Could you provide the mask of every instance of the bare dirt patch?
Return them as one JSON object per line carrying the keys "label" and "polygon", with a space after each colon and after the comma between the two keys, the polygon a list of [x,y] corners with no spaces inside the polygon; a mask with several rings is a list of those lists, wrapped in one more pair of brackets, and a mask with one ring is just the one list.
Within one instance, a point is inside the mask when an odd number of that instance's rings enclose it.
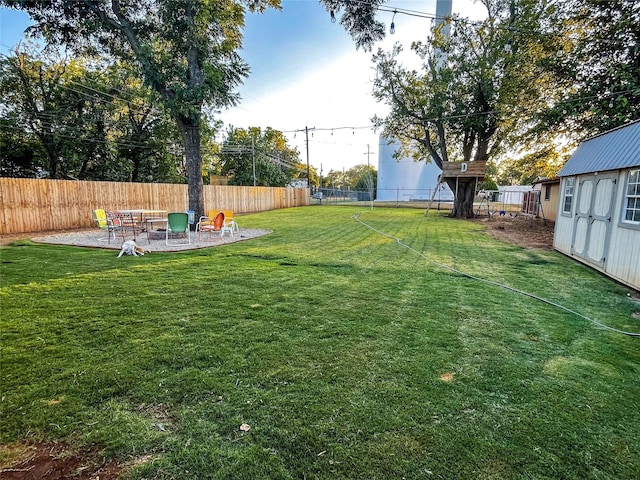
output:
{"label": "bare dirt patch", "polygon": [[553,250],[553,243],[554,223],[548,220],[545,221],[539,218],[533,219],[520,214],[516,216],[508,215],[502,216],[495,215],[493,218],[481,217],[473,221],[486,225],[486,233],[494,238],[526,248],[549,250]]}
{"label": "bare dirt patch", "polygon": [[0,446],[0,480],[61,480],[65,479],[84,480],[116,480],[123,467],[114,461],[104,457],[101,449],[97,448],[83,452],[76,451],[65,443],[41,443],[28,445],[22,444]]}
{"label": "bare dirt patch", "polygon": [[452,373],[444,373],[439,376],[440,380],[446,382],[450,382],[452,381],[454,377]]}

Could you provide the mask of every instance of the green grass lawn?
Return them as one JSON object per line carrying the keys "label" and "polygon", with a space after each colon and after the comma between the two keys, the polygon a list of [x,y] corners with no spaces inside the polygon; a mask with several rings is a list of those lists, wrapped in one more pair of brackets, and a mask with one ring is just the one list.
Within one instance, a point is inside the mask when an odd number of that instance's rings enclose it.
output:
{"label": "green grass lawn", "polygon": [[478,224],[424,214],[421,210],[359,207],[359,219],[382,232],[400,238],[411,250],[354,220],[355,207],[315,206],[240,216],[240,227],[271,228],[275,233],[249,241],[197,251],[116,258],[118,252],[18,242],[0,250],[2,282],[0,442],[64,440],[83,449],[96,444],[124,464],[136,464],[126,472],[132,479],[545,479],[640,479],[640,340],[609,331],[558,308],[442,268],[441,264],[544,297],[617,329],[638,332],[640,325],[630,314],[639,308],[626,297],[629,291],[594,271],[553,252],[526,250],[489,238]]}

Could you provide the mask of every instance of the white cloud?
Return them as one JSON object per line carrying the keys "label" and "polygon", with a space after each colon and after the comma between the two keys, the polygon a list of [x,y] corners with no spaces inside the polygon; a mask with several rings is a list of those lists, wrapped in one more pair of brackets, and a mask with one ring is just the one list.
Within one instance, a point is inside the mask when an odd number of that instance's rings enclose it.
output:
{"label": "white cloud", "polygon": [[[330,54],[318,47],[318,42],[327,41],[321,37],[327,34],[326,30],[320,32],[317,25],[307,35],[303,32],[291,40],[294,52],[289,44],[285,52],[274,51],[276,69],[281,69],[281,76],[258,58],[252,75],[240,90],[244,98],[241,106],[222,113],[221,118],[226,124],[241,128],[254,126],[275,128],[284,132],[316,127],[336,130],[317,130],[309,135],[309,163],[325,174],[330,170],[340,170],[367,163],[367,150],[372,165],[377,168],[378,135],[370,129],[337,129],[341,127],[363,127],[371,124],[370,119],[374,114],[383,115],[387,110],[387,106],[376,103],[372,96],[372,84],[375,74],[371,60],[372,53],[355,50],[352,40],[331,41]],[[431,26],[431,19],[397,14],[394,19],[395,35],[389,35],[373,49],[389,51],[396,41],[404,47],[403,61],[415,68],[420,68],[419,59],[409,50],[413,41],[426,40]],[[473,0],[457,0],[453,2],[453,11],[472,19],[483,18],[484,7]],[[394,1],[387,4],[389,8],[404,8],[435,14],[435,1]],[[307,160],[304,132],[286,133],[291,145],[299,149],[303,163]],[[270,39],[267,31],[259,43],[253,44],[263,52]],[[389,25],[393,14],[388,12],[380,19]],[[288,6],[285,2],[282,15],[286,15]],[[334,35],[344,34],[336,29]],[[304,51],[312,53],[305,57]]]}
{"label": "white cloud", "polygon": [[[340,170],[367,162],[367,147],[372,165],[377,166],[378,136],[369,129],[336,129],[340,127],[361,127],[370,125],[370,118],[375,114],[381,115],[387,111],[386,106],[377,104],[372,96],[373,66],[370,53],[356,50],[352,41],[339,24],[331,24],[327,13],[317,1],[283,1],[283,11],[248,18],[247,45],[250,50],[245,52],[253,73],[239,90],[244,99],[239,107],[221,113],[219,118],[229,125],[244,128],[252,126],[270,127],[285,131],[316,127],[336,130],[316,130],[309,137],[309,162],[326,174],[331,169]],[[426,18],[397,14],[394,19],[396,31],[374,48],[389,51],[395,42],[400,42],[407,52],[412,41],[426,39],[432,22]],[[25,17],[22,22],[26,26],[28,18],[23,13],[1,9],[3,48],[9,48],[21,35],[21,30],[8,29],[17,12]],[[426,13],[435,14],[435,0],[393,0],[384,4],[388,9],[403,8]],[[476,20],[483,16],[484,7],[474,0],[453,0],[453,11]],[[306,149],[304,132],[287,133],[291,144],[300,150],[302,162],[306,163]],[[389,26],[393,14],[389,12],[380,12],[380,19]]]}
{"label": "white cloud", "polygon": [[[334,56],[319,66],[311,61],[299,65],[297,70],[288,68],[289,75],[278,84],[270,74],[271,89],[266,91],[255,86],[258,79],[251,77],[240,91],[243,96],[243,101],[240,106],[222,113],[220,117],[226,124],[241,128],[256,126],[264,128],[270,127],[283,131],[302,130],[306,127],[319,129],[309,136],[309,163],[325,174],[331,170],[348,169],[356,165],[366,164],[368,159],[373,166],[377,168],[378,136],[371,128],[359,128],[371,125],[371,118],[375,115],[384,115],[388,107],[376,102],[372,95],[373,82],[375,75],[371,52],[357,51],[350,43],[347,48],[335,52]],[[402,43],[407,51],[418,30],[426,35],[429,21],[408,17],[401,28],[397,26],[395,35],[390,36],[374,48],[389,50],[396,41]],[[301,154],[301,160],[306,163],[306,149],[304,132],[286,133],[291,145],[297,147]],[[253,94],[254,89],[264,93]]]}
{"label": "white cloud", "polygon": [[[377,136],[369,129],[356,128],[370,125],[371,116],[384,111],[371,96],[373,72],[369,53],[357,52],[343,54],[331,62],[300,73],[292,78],[287,79],[287,83],[258,98],[248,95],[239,107],[222,113],[221,118],[226,124],[244,128],[254,126],[275,128],[286,132],[306,128],[317,128],[310,137],[309,152],[310,164],[323,171],[347,169],[355,165],[366,163],[367,144],[371,145],[369,150],[377,152]],[[305,132],[287,133],[291,144],[299,149],[302,161],[306,162]],[[352,130],[340,127],[357,127]],[[370,160],[376,166],[373,155]]]}

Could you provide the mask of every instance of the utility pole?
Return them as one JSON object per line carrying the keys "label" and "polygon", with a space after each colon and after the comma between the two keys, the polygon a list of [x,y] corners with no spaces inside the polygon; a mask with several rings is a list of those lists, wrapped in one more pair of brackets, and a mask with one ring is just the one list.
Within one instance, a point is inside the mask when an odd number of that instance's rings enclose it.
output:
{"label": "utility pole", "polygon": [[307,166],[307,176],[308,186],[309,190],[311,188],[310,175],[309,151],[308,129],[305,125],[306,148]]}
{"label": "utility pole", "polygon": [[320,169],[320,179],[319,192],[318,190],[319,196],[319,200],[321,204],[322,200],[322,164],[321,162]]}
{"label": "utility pole", "polygon": [[370,166],[369,157],[370,155],[374,153],[375,152],[370,152],[370,146],[371,145],[367,144],[367,152],[363,153],[367,155],[367,164],[368,168]]}
{"label": "utility pole", "polygon": [[307,165],[307,174],[308,188],[311,189],[310,171],[309,152],[309,137],[308,139],[309,131],[315,130],[315,127],[310,128],[306,126],[305,127],[304,129],[295,130],[295,132],[305,132],[306,149]]}
{"label": "utility pole", "polygon": [[253,136],[251,137],[252,143],[252,149],[253,169],[253,185],[255,188],[256,184],[256,171],[255,156],[255,152],[254,137]]}

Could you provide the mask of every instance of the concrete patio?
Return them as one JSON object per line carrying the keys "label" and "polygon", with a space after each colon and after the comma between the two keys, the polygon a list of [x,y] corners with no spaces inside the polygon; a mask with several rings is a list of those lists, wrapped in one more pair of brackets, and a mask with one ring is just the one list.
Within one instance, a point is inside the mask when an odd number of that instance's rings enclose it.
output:
{"label": "concrete patio", "polygon": [[[250,239],[269,234],[273,230],[240,228],[239,232],[232,237],[227,233],[221,238],[217,232],[211,238],[208,233],[203,233],[200,240],[195,233],[191,231],[191,245],[177,245],[176,243],[186,242],[186,236],[170,238],[170,245],[166,245],[164,231],[161,235],[157,232],[149,238],[145,232],[136,235],[136,244],[149,252],[174,252],[213,247]],[[30,238],[33,242],[108,249],[119,251],[124,240],[118,233],[109,243],[107,231],[94,228],[92,229],[67,231],[63,232],[48,232],[44,235],[39,233],[21,235],[22,238]],[[133,235],[128,231],[125,240],[133,240]]]}

